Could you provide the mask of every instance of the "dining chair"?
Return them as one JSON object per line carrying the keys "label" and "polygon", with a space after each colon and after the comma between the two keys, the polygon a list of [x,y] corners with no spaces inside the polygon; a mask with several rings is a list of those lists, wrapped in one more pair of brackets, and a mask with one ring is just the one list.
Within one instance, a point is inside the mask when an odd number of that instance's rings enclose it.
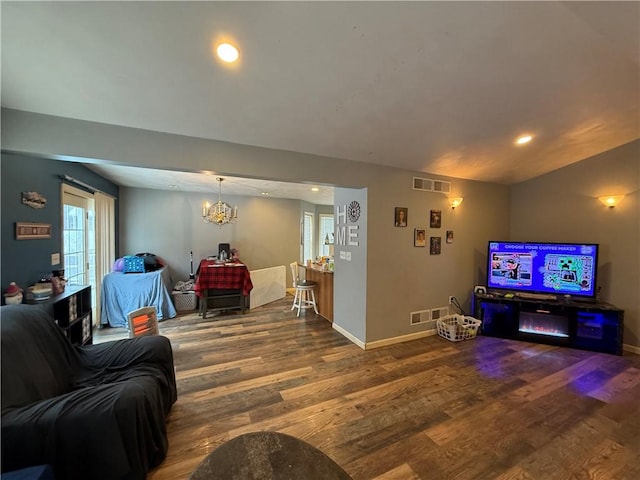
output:
{"label": "dining chair", "polygon": [[314,281],[302,280],[299,273],[299,264],[293,261],[290,265],[293,281],[293,286],[295,290],[293,305],[292,305],[291,310],[297,309],[297,316],[299,316],[301,309],[313,308],[316,314],[318,313],[315,295],[315,287],[318,283]]}
{"label": "dining chair", "polygon": [[158,335],[159,331],[157,315],[157,310],[155,306],[145,306],[130,312],[127,314],[129,334],[130,338],[147,335]]}

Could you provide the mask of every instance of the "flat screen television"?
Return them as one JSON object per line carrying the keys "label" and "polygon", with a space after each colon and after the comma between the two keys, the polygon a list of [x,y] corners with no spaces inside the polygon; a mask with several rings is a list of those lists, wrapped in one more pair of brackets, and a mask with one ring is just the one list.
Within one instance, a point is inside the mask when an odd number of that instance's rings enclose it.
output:
{"label": "flat screen television", "polygon": [[596,293],[596,280],[598,256],[598,244],[548,243],[489,241],[488,246],[487,289],[495,289],[508,290],[513,293],[524,292],[558,295],[567,295],[594,298]]}

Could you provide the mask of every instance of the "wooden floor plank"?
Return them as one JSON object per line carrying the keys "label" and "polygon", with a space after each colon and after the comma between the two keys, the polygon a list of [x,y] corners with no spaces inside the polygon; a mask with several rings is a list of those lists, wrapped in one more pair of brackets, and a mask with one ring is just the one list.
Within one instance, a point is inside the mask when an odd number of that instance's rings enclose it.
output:
{"label": "wooden floor plank", "polygon": [[414,472],[408,464],[405,463],[397,467],[376,477],[372,480],[419,480],[420,477]]}

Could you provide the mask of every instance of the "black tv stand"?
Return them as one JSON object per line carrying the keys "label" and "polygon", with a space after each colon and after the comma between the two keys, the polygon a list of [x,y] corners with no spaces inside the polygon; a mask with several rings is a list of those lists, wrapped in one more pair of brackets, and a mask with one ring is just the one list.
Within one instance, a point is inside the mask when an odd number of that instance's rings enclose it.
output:
{"label": "black tv stand", "polygon": [[586,297],[570,297],[572,298],[566,301],[568,301],[581,304],[584,303],[593,305],[597,305],[600,303],[597,299]]}
{"label": "black tv stand", "polygon": [[596,301],[587,301],[583,299],[560,297],[554,300],[546,299],[523,298],[519,296],[502,296],[492,293],[486,294],[474,294],[472,308],[475,317],[482,321],[481,332],[484,335],[549,344],[622,355],[624,311],[612,305]]}
{"label": "black tv stand", "polygon": [[514,299],[515,298],[527,300],[544,301],[558,301],[558,295],[546,294],[532,293],[519,292],[513,295]]}

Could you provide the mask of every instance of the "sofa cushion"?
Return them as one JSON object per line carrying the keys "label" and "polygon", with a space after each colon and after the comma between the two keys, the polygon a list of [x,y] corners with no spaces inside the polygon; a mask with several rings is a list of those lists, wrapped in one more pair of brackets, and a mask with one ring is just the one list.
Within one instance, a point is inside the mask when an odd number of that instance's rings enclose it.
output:
{"label": "sofa cushion", "polygon": [[0,314],[1,368],[1,399],[2,413],[9,409],[29,404],[66,393],[73,389],[74,375],[78,369],[79,363],[76,351],[57,325],[49,312],[44,306],[16,305],[3,306]]}

